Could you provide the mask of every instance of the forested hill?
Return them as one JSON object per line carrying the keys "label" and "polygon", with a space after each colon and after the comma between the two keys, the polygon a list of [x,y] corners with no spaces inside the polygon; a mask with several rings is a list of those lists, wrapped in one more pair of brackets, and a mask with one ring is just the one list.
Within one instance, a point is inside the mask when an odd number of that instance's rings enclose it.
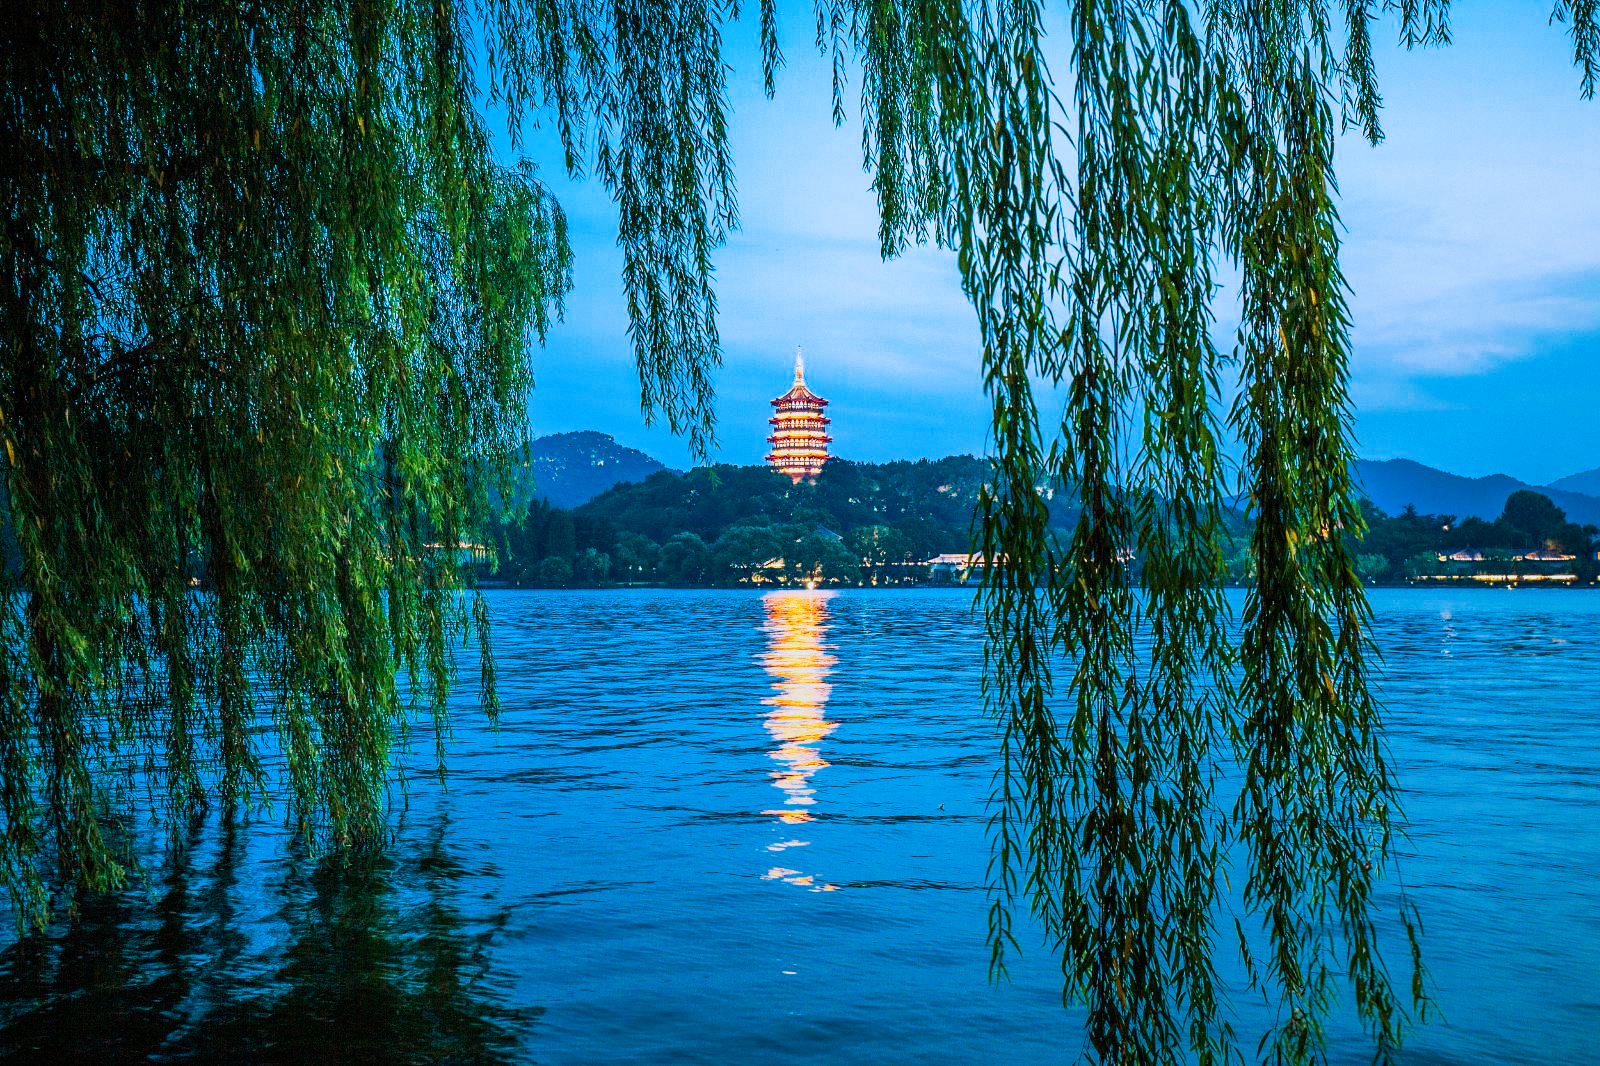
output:
{"label": "forested hill", "polygon": [[663,464],[645,453],[618,443],[609,435],[592,430],[549,435],[532,440],[528,445],[527,486],[522,499],[537,498],[548,500],[555,507],[574,508],[622,482],[637,482],[666,469]]}
{"label": "forested hill", "polygon": [[[766,580],[892,583],[926,578],[925,560],[940,554],[971,551],[973,514],[989,468],[986,461],[967,455],[929,461],[862,464],[833,459],[814,484],[797,483],[765,466],[698,468],[686,474],[662,471],[634,484],[618,485],[571,512],[539,500],[493,534],[499,567],[485,578],[539,586],[654,583],[689,585],[745,584],[760,571]],[[1056,506],[1051,518],[1064,527],[1077,519],[1075,506]]]}
{"label": "forested hill", "polygon": [[[873,464],[834,460],[826,465],[815,484],[792,484],[788,478],[764,466],[698,468],[684,475],[658,473],[637,484],[617,486],[578,509],[576,515],[661,542],[681,533],[693,533],[710,544],[734,525],[816,524],[842,536],[861,530],[876,530],[878,538],[891,537],[895,545],[891,555],[924,558],[941,553],[969,551],[973,512],[989,468],[986,461],[972,456],[953,456],[940,459]],[[1075,520],[1076,508],[1057,508],[1051,517],[1059,525]]]}
{"label": "forested hill", "polygon": [[[572,511],[539,500],[493,534],[499,569],[479,576],[524,585],[613,584],[736,585],[756,579],[847,584],[922,581],[929,576],[925,561],[940,554],[972,551],[972,522],[990,464],[973,456],[954,456],[941,459],[870,464],[831,460],[814,484],[797,483],[765,466],[715,466],[681,474],[661,470],[638,483],[620,484]],[[1474,582],[1484,573],[1568,573],[1578,587],[1594,584],[1597,527],[1576,523],[1546,495],[1523,489],[1512,494],[1494,522],[1407,507],[1392,515],[1364,502],[1365,537],[1355,548],[1360,574],[1369,583]],[[1225,581],[1247,584],[1253,577],[1249,520],[1239,513],[1226,512],[1220,545]],[[1052,525],[1068,536],[1080,512],[1072,494],[1046,490]],[[1530,563],[1537,551],[1552,555]],[[770,570],[780,560],[782,574]]]}

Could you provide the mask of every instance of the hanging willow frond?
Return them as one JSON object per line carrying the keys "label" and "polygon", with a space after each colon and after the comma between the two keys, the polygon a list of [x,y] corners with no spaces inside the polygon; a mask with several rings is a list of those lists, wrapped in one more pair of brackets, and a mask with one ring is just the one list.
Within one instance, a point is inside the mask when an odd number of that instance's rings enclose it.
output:
{"label": "hanging willow frond", "polygon": [[[639,0],[602,4],[582,0],[483,0],[497,94],[509,107],[514,125],[539,107],[553,113],[569,169],[577,175],[590,167],[617,201],[629,326],[642,386],[641,406],[647,422],[659,416],[703,458],[714,443],[713,373],[720,361],[712,256],[738,222],[728,130],[729,112],[722,38],[723,7],[705,0]],[[780,61],[774,0],[762,0],[760,42],[769,93]]]}
{"label": "hanging willow frond", "polygon": [[110,790],[128,773],[150,774],[168,812],[265,793],[263,748],[282,747],[296,819],[335,842],[381,835],[391,747],[410,713],[402,672],[441,726],[453,669],[448,646],[467,625],[454,545],[473,540],[500,488],[497,471],[525,435],[528,339],[544,334],[571,279],[564,216],[529,170],[494,166],[475,98],[464,13],[436,3],[143,5],[118,3],[34,3],[4,19],[0,257],[0,431],[11,554],[0,593],[0,868],[23,916],[43,921],[50,863],[69,881],[104,890],[122,882],[125,864],[108,827],[119,815]]}
{"label": "hanging willow frond", "polygon": [[[1275,1062],[1321,1059],[1324,1023],[1343,977],[1382,1054],[1398,1044],[1408,1012],[1428,1010],[1411,910],[1380,882],[1392,872],[1397,799],[1366,670],[1369,614],[1352,561],[1362,525],[1349,472],[1348,322],[1332,170],[1335,107],[1374,142],[1382,138],[1370,36],[1374,5],[1347,0],[1338,26],[1322,2],[1213,0],[1202,12],[1178,1],[1078,0],[1070,7],[1070,95],[1056,96],[1037,5],[1024,0],[899,5],[824,3],[818,26],[850,27],[864,69],[862,111],[887,255],[928,234],[954,248],[984,345],[985,383],[994,404],[995,473],[979,514],[987,630],[986,704],[1002,726],[992,827],[990,941],[997,973],[1014,947],[1013,909],[1028,907],[1062,955],[1066,998],[1087,1008],[1088,1059],[1114,1063],[1229,1062],[1242,1057],[1227,1004],[1221,917],[1236,903],[1246,913],[1236,932],[1251,985],[1282,1010],[1260,1047]],[[1258,579],[1236,621],[1220,590],[1225,502],[1237,496],[1223,441],[1239,439]],[[1411,941],[1412,995],[1402,1001],[1379,958],[1374,908],[1386,897]],[[1240,343],[1230,356],[1211,343],[1219,260],[1241,275]],[[1448,42],[1447,3],[1400,4],[1398,33],[1408,45]],[[1045,487],[1072,489],[1082,514],[1064,545],[1047,533]],[[1592,68],[1593,12],[1568,4],[1579,67]],[[1061,424],[1046,426],[1034,398],[1040,380],[1068,396]],[[1230,868],[1243,875],[1237,901],[1225,889]],[[1230,404],[1223,381],[1238,373],[1238,397]]]}

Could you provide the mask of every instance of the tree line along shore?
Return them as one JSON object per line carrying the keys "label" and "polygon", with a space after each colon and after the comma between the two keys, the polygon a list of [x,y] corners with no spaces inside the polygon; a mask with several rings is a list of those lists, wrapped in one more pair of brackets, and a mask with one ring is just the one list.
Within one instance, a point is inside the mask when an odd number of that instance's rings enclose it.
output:
{"label": "tree line along shore", "polygon": [[[479,584],[534,588],[658,586],[688,587],[921,585],[975,580],[983,561],[973,555],[972,514],[990,468],[985,460],[966,455],[940,459],[875,464],[833,460],[813,483],[797,483],[765,466],[713,466],[681,474],[663,470],[637,483],[622,484],[573,509],[559,508],[537,499],[520,506],[491,532],[493,558],[478,563]],[[1596,585],[1600,529],[1568,521],[1564,512],[1542,493],[1522,491],[1511,494],[1496,519],[1420,513],[1413,506],[1391,516],[1366,500],[1356,563],[1367,585],[1480,585],[1531,584],[1585,588]],[[1218,542],[1228,584],[1252,583],[1251,522],[1241,510],[1223,512]],[[1065,541],[1079,516],[1072,492],[1044,487],[1052,533]],[[1132,554],[1128,562],[1135,578],[1141,561]]]}

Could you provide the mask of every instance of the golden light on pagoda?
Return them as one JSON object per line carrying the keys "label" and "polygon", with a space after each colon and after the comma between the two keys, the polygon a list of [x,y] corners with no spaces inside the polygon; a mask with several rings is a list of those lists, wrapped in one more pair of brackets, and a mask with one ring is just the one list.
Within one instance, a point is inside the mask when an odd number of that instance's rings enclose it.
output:
{"label": "golden light on pagoda", "polygon": [[767,440],[771,449],[766,459],[775,469],[790,476],[796,485],[803,480],[815,480],[829,457],[828,446],[832,440],[825,432],[830,420],[822,413],[829,402],[813,392],[805,385],[803,355],[797,348],[794,379],[790,390],[771,401],[776,413],[768,422],[774,428]]}

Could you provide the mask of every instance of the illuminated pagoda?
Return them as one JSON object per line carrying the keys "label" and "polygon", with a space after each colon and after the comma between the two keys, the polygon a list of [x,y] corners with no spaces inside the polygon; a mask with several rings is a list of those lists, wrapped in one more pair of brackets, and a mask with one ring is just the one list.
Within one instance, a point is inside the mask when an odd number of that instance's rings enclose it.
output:
{"label": "illuminated pagoda", "polygon": [[767,439],[772,451],[765,458],[774,468],[790,476],[796,484],[803,480],[815,480],[828,458],[828,446],[832,439],[825,433],[830,420],[822,414],[829,401],[815,394],[806,386],[803,375],[803,354],[797,349],[794,378],[791,390],[771,401],[776,413],[769,421],[774,431]]}

